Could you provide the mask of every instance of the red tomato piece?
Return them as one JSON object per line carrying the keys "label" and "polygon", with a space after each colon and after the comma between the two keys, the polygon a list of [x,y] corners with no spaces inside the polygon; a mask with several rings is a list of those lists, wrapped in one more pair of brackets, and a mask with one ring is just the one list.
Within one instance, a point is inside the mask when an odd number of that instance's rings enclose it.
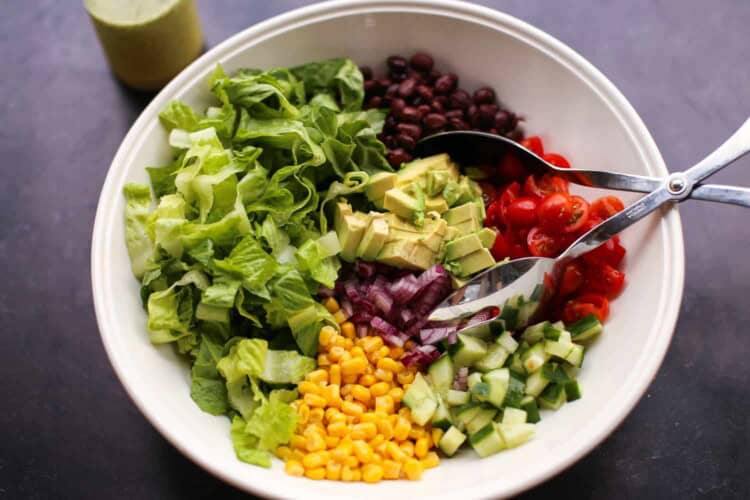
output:
{"label": "red tomato piece", "polygon": [[570,197],[572,208],[572,213],[569,219],[563,228],[563,232],[570,233],[578,231],[586,222],[589,216],[589,205],[587,201],[579,196],[572,196]]}
{"label": "red tomato piece", "polygon": [[507,207],[516,199],[521,195],[521,185],[517,182],[513,182],[507,186],[498,199],[499,207],[500,222],[505,225],[507,225]]}
{"label": "red tomato piece", "polygon": [[549,194],[556,193],[568,194],[568,182],[560,177],[549,174],[544,174],[541,176],[530,175],[526,179],[523,190],[527,196],[534,196],[542,198]]}
{"label": "red tomato piece", "polygon": [[538,207],[537,212],[541,228],[550,233],[560,233],[573,216],[573,209],[570,197],[560,193],[552,193],[544,197]]}
{"label": "red tomato piece", "polygon": [[540,136],[532,136],[525,139],[520,142],[521,145],[535,154],[541,157],[544,155],[544,150],[542,142]]}
{"label": "red tomato piece", "polygon": [[538,203],[536,199],[531,197],[519,197],[511,202],[507,207],[506,212],[506,221],[510,226],[517,227],[530,227],[536,225],[538,220],[537,213],[537,209]]}
{"label": "red tomato piece", "polygon": [[610,297],[618,295],[624,287],[625,279],[625,274],[606,263],[596,265],[588,265],[585,274],[585,289],[589,291],[604,294]]}
{"label": "red tomato piece", "polygon": [[562,243],[556,235],[546,233],[543,229],[537,226],[531,229],[527,236],[527,243],[530,253],[535,256],[546,257],[553,257],[557,255],[562,247]]}
{"label": "red tomato piece", "polygon": [[497,172],[500,182],[520,181],[528,175],[528,171],[517,156],[511,152],[507,152],[497,167]]}
{"label": "red tomato piece", "polygon": [[602,220],[604,220],[623,210],[624,206],[623,202],[616,196],[612,195],[608,195],[597,199],[591,204],[591,214]]}
{"label": "red tomato piece", "polygon": [[480,182],[479,185],[482,191],[482,195],[484,202],[485,206],[489,206],[493,202],[494,202],[497,197],[497,191],[494,185],[488,182]]}
{"label": "red tomato piece", "polygon": [[620,240],[618,236],[614,236],[614,237],[588,253],[584,254],[583,259],[587,264],[594,265],[598,265],[604,263],[614,267],[618,266],[623,259],[626,253],[626,249],[620,244]]}
{"label": "red tomato piece", "polygon": [[599,294],[591,293],[585,293],[566,302],[563,309],[562,316],[563,323],[570,324],[591,314],[595,314],[601,323],[605,322],[609,312],[609,303],[607,298]]}
{"label": "red tomato piece", "polygon": [[526,243],[526,238],[509,229],[503,234],[503,235],[508,245],[509,257],[513,259],[526,257],[530,255]]}
{"label": "red tomato piece", "polygon": [[491,253],[496,261],[500,261],[511,255],[510,246],[503,235],[503,234],[496,230],[496,236],[493,245],[491,249]]}
{"label": "red tomato piece", "polygon": [[570,168],[571,165],[565,157],[559,154],[555,153],[548,153],[543,155],[543,159],[549,163],[558,167],[565,168]]}
{"label": "red tomato piece", "polygon": [[578,261],[574,261],[566,266],[558,290],[558,294],[561,296],[568,296],[578,291],[583,284],[585,279],[584,272],[584,267],[582,263]]}
{"label": "red tomato piece", "polygon": [[484,223],[486,227],[493,227],[497,226],[501,224],[501,218],[500,201],[496,200],[489,205],[486,210],[486,215]]}

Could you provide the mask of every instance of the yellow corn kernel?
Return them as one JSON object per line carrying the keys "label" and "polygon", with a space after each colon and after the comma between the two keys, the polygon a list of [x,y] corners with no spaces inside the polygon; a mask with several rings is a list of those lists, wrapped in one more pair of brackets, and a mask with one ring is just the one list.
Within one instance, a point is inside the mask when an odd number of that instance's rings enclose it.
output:
{"label": "yellow corn kernel", "polygon": [[329,351],[329,356],[328,354],[329,359],[333,362],[338,362],[341,358],[346,352],[346,350],[341,346],[333,346]]}
{"label": "yellow corn kernel", "polygon": [[352,471],[348,466],[344,465],[341,470],[340,477],[341,481],[348,482],[354,481],[353,475]]}
{"label": "yellow corn kernel", "polygon": [[411,429],[411,425],[407,419],[403,416],[399,416],[397,423],[394,427],[393,436],[397,441],[401,441],[406,440],[408,436]]}
{"label": "yellow corn kernel", "polygon": [[387,444],[388,442],[384,440],[384,441],[379,444],[375,447],[373,449],[379,454],[384,457],[387,455]]}
{"label": "yellow corn kernel", "polygon": [[335,339],[331,342],[333,346],[342,348],[346,351],[349,351],[346,347],[346,343],[347,339],[343,336],[341,335],[337,335]]}
{"label": "yellow corn kernel", "polygon": [[351,350],[350,352],[353,358],[362,358],[366,360],[366,355],[362,348],[359,346],[354,346]]}
{"label": "yellow corn kernel", "polygon": [[405,393],[403,389],[399,387],[394,387],[387,393],[393,398],[394,402],[399,403],[401,402],[403,398]]}
{"label": "yellow corn kernel", "polygon": [[369,440],[374,438],[377,433],[377,429],[374,423],[369,422],[365,423],[355,424],[352,429],[351,435],[352,439],[357,440]]}
{"label": "yellow corn kernel", "polygon": [[390,347],[390,351],[389,356],[390,357],[397,360],[399,359],[403,356],[404,352],[404,348],[398,346]]}
{"label": "yellow corn kernel", "polygon": [[320,346],[325,347],[329,345],[332,339],[337,333],[335,329],[329,326],[325,326],[320,330],[318,342]]}
{"label": "yellow corn kernel", "polygon": [[413,372],[405,371],[401,371],[403,372],[398,373],[396,377],[397,382],[401,385],[409,384],[413,382],[415,376]]}
{"label": "yellow corn kernel", "polygon": [[395,374],[399,373],[404,370],[404,365],[401,363],[390,358],[386,357],[378,361],[377,366],[380,369],[392,372]]}
{"label": "yellow corn kernel", "polygon": [[332,384],[321,388],[321,395],[326,401],[329,407],[332,406],[332,402],[340,399],[340,386],[336,384]]}
{"label": "yellow corn kernel", "polygon": [[362,345],[365,352],[369,353],[373,352],[377,350],[383,346],[383,341],[381,337],[377,336],[366,337],[366,338],[362,339]]}
{"label": "yellow corn kernel", "polygon": [[312,469],[307,469],[304,474],[307,478],[316,480],[320,480],[325,479],[326,475],[326,471],[325,467],[320,467]]}
{"label": "yellow corn kernel", "polygon": [[373,437],[372,437],[368,443],[373,449],[375,449],[385,442],[385,437],[381,434],[377,434]]}
{"label": "yellow corn kernel", "polygon": [[340,392],[342,396],[345,396],[350,395],[353,384],[344,384],[341,388]]}
{"label": "yellow corn kernel", "polygon": [[292,448],[301,449],[305,449],[306,447],[306,438],[300,435],[293,435],[290,439],[290,444]]}
{"label": "yellow corn kernel", "polygon": [[331,364],[329,359],[328,354],[324,353],[318,355],[317,359],[318,365],[319,367],[330,366],[330,363]]}
{"label": "yellow corn kernel", "polygon": [[419,480],[421,477],[424,470],[422,463],[414,458],[410,458],[405,462],[403,466],[403,470],[406,476],[410,480]]}
{"label": "yellow corn kernel", "polygon": [[401,470],[401,463],[391,460],[385,459],[382,464],[383,470],[383,477],[386,479],[399,479]]}
{"label": "yellow corn kernel", "polygon": [[354,340],[349,338],[345,338],[344,342],[344,346],[347,350],[351,350],[353,348],[354,344]]}
{"label": "yellow corn kernel", "polygon": [[324,408],[326,405],[326,399],[316,394],[308,393],[304,395],[303,401],[312,408]]}
{"label": "yellow corn kernel", "polygon": [[286,461],[290,459],[292,455],[292,449],[287,446],[279,446],[275,451],[275,455],[279,458]]}
{"label": "yellow corn kernel", "polygon": [[388,393],[390,388],[389,384],[386,382],[378,382],[369,387],[369,389],[372,396],[377,397],[382,396]]}
{"label": "yellow corn kernel", "polygon": [[426,456],[420,461],[425,469],[436,467],[440,462],[439,458],[436,452],[431,451],[426,454]]}
{"label": "yellow corn kernel", "polygon": [[386,450],[388,455],[394,460],[400,463],[405,463],[408,458],[409,458],[394,441],[388,441],[386,444]]}
{"label": "yellow corn kernel", "polygon": [[411,441],[405,440],[407,441],[404,441],[399,445],[402,450],[407,456],[412,457],[414,456],[414,445],[412,441]]}
{"label": "yellow corn kernel", "polygon": [[365,412],[360,418],[360,422],[364,423],[367,422],[371,422],[375,424],[378,423],[376,422],[382,418],[374,412]]}
{"label": "yellow corn kernel", "polygon": [[305,437],[306,439],[305,449],[309,452],[320,451],[324,450],[326,448],[326,444],[324,438],[318,434],[312,434]]}
{"label": "yellow corn kernel", "polygon": [[[329,406],[325,411],[325,419],[329,424],[334,415],[338,413],[339,412],[337,408],[331,407],[330,408],[330,403]],[[334,386],[330,386],[328,387],[332,387]]]}
{"label": "yellow corn kernel", "polygon": [[361,385],[354,385],[352,388],[351,393],[354,398],[366,404],[371,400],[371,395],[368,389]]}
{"label": "yellow corn kernel", "polygon": [[339,412],[331,417],[330,423],[342,422],[345,423],[347,422],[348,416],[344,414]]}
{"label": "yellow corn kernel", "polygon": [[411,417],[409,408],[405,406],[402,406],[398,411],[398,415],[402,416],[408,419],[412,418]]}
{"label": "yellow corn kernel", "polygon": [[362,415],[363,411],[361,406],[355,403],[348,401],[344,401],[342,404],[342,410],[345,414],[358,417]]}
{"label": "yellow corn kernel", "polygon": [[352,453],[352,442],[346,438],[341,441],[331,453],[333,459],[339,462],[344,462]]}
{"label": "yellow corn kernel", "polygon": [[363,374],[367,365],[367,361],[362,358],[353,358],[343,362],[341,364],[342,375],[358,375]]}
{"label": "yellow corn kernel", "polygon": [[342,378],[342,382],[345,384],[355,384],[358,380],[358,376],[355,374],[350,374],[348,375],[343,375]]}
{"label": "yellow corn kernel", "polygon": [[376,464],[382,464],[383,459],[382,455],[376,452],[374,452],[373,455],[373,459],[371,463]]}
{"label": "yellow corn kernel", "polygon": [[369,374],[364,374],[359,377],[358,382],[362,385],[368,387],[376,383],[378,381],[377,380],[373,375]]}
{"label": "yellow corn kernel", "polygon": [[344,461],[344,465],[346,465],[355,470],[360,466],[360,462],[356,456],[354,455],[349,455]]}
{"label": "yellow corn kernel", "polygon": [[379,368],[375,370],[374,375],[377,379],[384,381],[389,382],[393,381],[394,376],[393,372]]}
{"label": "yellow corn kernel", "polygon": [[441,429],[437,428],[433,428],[431,432],[431,436],[432,442],[438,444],[443,435],[444,431]]}
{"label": "yellow corn kernel", "polygon": [[354,339],[356,335],[355,325],[350,321],[346,321],[341,324],[341,330],[343,334],[346,338]]}
{"label": "yellow corn kernel", "polygon": [[369,483],[376,483],[380,481],[383,477],[383,470],[382,466],[375,464],[366,464],[362,469],[362,481]]}
{"label": "yellow corn kernel", "polygon": [[324,437],[324,440],[328,449],[332,449],[336,447],[339,443],[340,442],[340,438],[336,436],[331,436],[329,435]]}
{"label": "yellow corn kernel", "polygon": [[341,475],[342,468],[342,464],[331,461],[326,465],[326,479],[335,481],[340,479]]}
{"label": "yellow corn kernel", "polygon": [[[340,306],[336,299],[332,297],[327,297],[329,298],[324,299],[322,303],[327,310],[332,314],[333,314],[340,310]],[[330,328],[326,326],[325,328]]]}
{"label": "yellow corn kernel", "polygon": [[376,411],[380,411],[386,413],[386,414],[393,413],[394,409],[394,402],[392,397],[388,395],[377,397],[375,399],[375,407]]}
{"label": "yellow corn kernel", "polygon": [[309,453],[304,457],[302,462],[303,466],[307,469],[311,469],[323,466],[327,462],[324,460],[325,456],[319,452],[312,452],[314,453]]}
{"label": "yellow corn kernel", "polygon": [[309,422],[313,424],[322,424],[324,417],[324,408],[313,408],[310,412],[310,417]]}
{"label": "yellow corn kernel", "polygon": [[348,318],[347,314],[342,310],[336,311],[338,312],[333,313],[333,317],[336,322],[340,325],[344,323],[345,323]]}
{"label": "yellow corn kernel", "polygon": [[302,476],[305,472],[303,465],[299,461],[295,460],[288,460],[285,465],[285,470],[289,475],[296,476]]}
{"label": "yellow corn kernel", "polygon": [[361,463],[368,463],[372,461],[373,457],[373,451],[369,445],[365,441],[361,440],[353,440],[353,450],[356,457]]}
{"label": "yellow corn kernel", "polygon": [[351,393],[344,396],[344,401],[351,402],[355,401],[354,400],[353,395],[352,397]]}
{"label": "yellow corn kernel", "polygon": [[297,412],[300,418],[299,421],[300,424],[305,424],[308,422],[310,414],[310,410],[309,406],[303,403],[298,407]]}
{"label": "yellow corn kernel", "polygon": [[300,449],[294,449],[290,458],[290,460],[295,460],[301,463],[306,453]]}
{"label": "yellow corn kernel", "polygon": [[342,437],[348,434],[349,430],[347,425],[343,422],[338,421],[328,424],[327,431],[330,436]]}
{"label": "yellow corn kernel", "polygon": [[341,367],[337,363],[329,367],[329,381],[330,385],[341,385]]}
{"label": "yellow corn kernel", "polygon": [[385,440],[390,440],[393,436],[393,427],[390,422],[386,419],[379,419],[376,423],[379,432]]}
{"label": "yellow corn kernel", "polygon": [[423,427],[413,426],[409,433],[409,438],[415,440],[419,439],[427,435],[427,434]]}
{"label": "yellow corn kernel", "polygon": [[308,380],[299,382],[298,387],[299,392],[304,395],[309,394],[319,395],[321,391],[320,386],[313,382]]}

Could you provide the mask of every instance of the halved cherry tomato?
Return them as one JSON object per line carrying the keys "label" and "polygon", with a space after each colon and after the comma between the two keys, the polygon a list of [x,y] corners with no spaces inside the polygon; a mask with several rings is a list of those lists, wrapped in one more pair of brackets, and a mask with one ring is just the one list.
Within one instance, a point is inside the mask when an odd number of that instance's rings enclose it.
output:
{"label": "halved cherry tomato", "polygon": [[495,227],[501,224],[500,201],[496,200],[489,205],[486,209],[486,214],[484,223],[485,227]]}
{"label": "halved cherry tomato", "polygon": [[575,232],[581,228],[589,217],[589,205],[587,201],[579,196],[571,196],[572,214],[563,229],[563,232],[570,233]]}
{"label": "halved cherry tomato", "polygon": [[624,206],[623,202],[616,196],[612,195],[608,195],[597,199],[591,203],[591,213],[602,220],[604,220],[623,210]]}
{"label": "halved cherry tomato", "polygon": [[492,255],[496,261],[500,261],[510,256],[510,246],[501,232],[496,230],[496,236],[493,244],[491,250]]}
{"label": "halved cherry tomato", "polygon": [[624,258],[626,251],[624,247],[620,244],[620,240],[618,236],[615,236],[598,247],[583,255],[583,260],[588,264],[595,265],[605,263],[611,266],[618,266]]}
{"label": "halved cherry tomato", "polygon": [[557,255],[562,247],[562,244],[559,238],[555,235],[546,233],[543,229],[537,226],[531,229],[527,236],[527,243],[530,253],[535,256],[546,257],[552,257]]}
{"label": "halved cherry tomato", "polygon": [[542,142],[540,136],[531,136],[521,141],[520,144],[524,147],[537,155],[541,157],[544,155],[544,150]]}
{"label": "halved cherry tomato", "polygon": [[521,185],[517,182],[511,182],[498,197],[500,221],[501,223],[507,225],[507,207],[516,199],[521,196]]}
{"label": "halved cherry tomato", "polygon": [[567,296],[572,294],[579,290],[583,284],[585,279],[584,274],[584,266],[578,261],[574,261],[566,266],[559,286],[558,293],[561,296]]}
{"label": "halved cherry tomato", "polygon": [[550,233],[557,233],[562,232],[562,230],[573,216],[573,209],[570,197],[560,193],[552,193],[544,197],[538,207],[537,212],[541,228]]}
{"label": "halved cherry tomato", "polygon": [[506,223],[513,227],[530,227],[536,225],[538,220],[537,213],[537,209],[538,203],[536,199],[531,197],[519,197],[511,202],[506,209]]}
{"label": "halved cherry tomato", "polygon": [[604,322],[608,316],[609,312],[609,303],[606,297],[599,294],[591,293],[585,293],[566,302],[563,309],[562,316],[562,320],[567,324],[577,321],[591,314],[595,314],[600,322]]}
{"label": "halved cherry tomato", "polygon": [[497,174],[501,182],[522,181],[528,174],[528,170],[523,165],[520,160],[516,155],[509,151],[504,156],[497,166]]}
{"label": "halved cherry tomato", "polygon": [[549,163],[558,167],[565,168],[570,168],[570,164],[565,157],[559,154],[555,153],[548,153],[543,155],[543,159]]}
{"label": "halved cherry tomato", "polygon": [[549,174],[544,174],[541,176],[530,175],[526,179],[523,190],[527,196],[534,196],[542,198],[551,193],[568,193],[568,182],[562,178]]}
{"label": "halved cherry tomato", "polygon": [[482,195],[484,202],[485,206],[489,206],[493,202],[494,202],[497,197],[497,191],[494,185],[488,182],[480,182],[479,185],[482,191]]}
{"label": "halved cherry tomato", "polygon": [[526,257],[530,255],[526,243],[526,238],[520,234],[518,234],[524,230],[519,231],[518,233],[508,228],[503,234],[505,240],[508,245],[509,255],[511,259]]}
{"label": "halved cherry tomato", "polygon": [[585,274],[585,289],[589,291],[604,294],[611,297],[618,295],[623,290],[625,279],[625,274],[606,263],[596,265],[591,265],[587,266]]}

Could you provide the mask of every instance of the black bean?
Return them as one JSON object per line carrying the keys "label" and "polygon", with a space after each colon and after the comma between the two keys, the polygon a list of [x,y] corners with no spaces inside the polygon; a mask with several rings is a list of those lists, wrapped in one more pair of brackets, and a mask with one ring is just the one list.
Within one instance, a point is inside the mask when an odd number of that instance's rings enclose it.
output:
{"label": "black bean", "polygon": [[399,84],[398,93],[402,98],[408,98],[412,96],[416,90],[417,84],[416,80],[411,78],[407,78]]}
{"label": "black bean", "polygon": [[411,155],[402,149],[393,149],[388,155],[387,159],[391,166],[395,168],[400,167],[402,163],[408,162],[412,159]]}
{"label": "black bean", "polygon": [[444,107],[442,103],[439,100],[435,99],[430,103],[431,109],[438,113],[442,113],[444,111]]}
{"label": "black bean", "polygon": [[401,112],[400,117],[402,121],[409,123],[419,123],[422,117],[421,113],[415,108],[411,106],[406,106]]}
{"label": "black bean", "polygon": [[405,80],[407,77],[406,73],[400,73],[391,71],[390,73],[389,71],[389,76],[392,81],[399,83]]}
{"label": "black bean", "polygon": [[468,108],[471,103],[471,98],[467,92],[463,90],[459,89],[450,94],[448,102],[450,108],[457,109],[464,109]]}
{"label": "black bean", "polygon": [[408,65],[407,60],[403,57],[395,55],[388,57],[387,64],[390,70],[402,73],[406,72]]}
{"label": "black bean", "polygon": [[433,85],[434,85],[438,78],[443,75],[438,71],[434,70],[433,70],[428,73],[426,80],[428,84]]}
{"label": "black bean", "polygon": [[466,112],[466,117],[470,124],[472,129],[479,128],[480,125],[479,120],[479,109],[475,104],[471,104],[468,108]]}
{"label": "black bean", "polygon": [[428,72],[432,69],[434,65],[434,61],[432,57],[428,54],[419,52],[413,55],[410,60],[410,65],[416,70],[424,72]]}
{"label": "black bean", "polygon": [[364,81],[363,85],[366,95],[375,95],[381,93],[383,89],[380,85],[378,81],[370,79]]}
{"label": "black bean", "polygon": [[416,89],[417,94],[425,101],[430,101],[434,98],[434,93],[432,88],[428,86],[423,84],[424,85],[419,85]]}
{"label": "black bean", "polygon": [[378,108],[382,107],[383,103],[383,98],[380,96],[374,96],[369,100],[368,105],[373,108]]}
{"label": "black bean", "polygon": [[395,130],[397,126],[397,122],[396,118],[393,114],[389,114],[386,118],[384,126],[384,130],[387,131],[391,131]]}
{"label": "black bean", "polygon": [[511,117],[509,113],[504,110],[500,110],[495,113],[494,118],[494,128],[500,131],[506,131],[511,123]]}
{"label": "black bean", "polygon": [[469,126],[464,120],[456,118],[452,118],[449,120],[450,128],[453,130],[469,130]]}
{"label": "black bean", "polygon": [[444,115],[437,113],[430,113],[425,116],[424,121],[425,126],[433,130],[442,128],[446,125],[448,120]]}
{"label": "black bean", "polygon": [[399,133],[408,135],[414,139],[419,140],[422,135],[422,130],[420,126],[416,124],[406,123],[400,123],[396,125],[396,128]]}
{"label": "black bean", "polygon": [[447,111],[445,114],[446,118],[450,120],[455,119],[463,119],[464,115],[464,114],[463,110],[457,109],[452,109],[454,110]]}
{"label": "black bean", "polygon": [[479,120],[481,128],[490,128],[494,125],[494,121],[495,115],[498,111],[498,106],[495,104],[481,104],[479,107]]}
{"label": "black bean", "polygon": [[493,104],[495,101],[495,93],[493,89],[489,87],[481,87],[474,92],[473,98],[474,102],[478,105],[483,104]]}
{"label": "black bean", "polygon": [[436,93],[445,95],[450,93],[456,88],[458,80],[457,76],[453,74],[447,74],[441,76],[436,80],[435,84],[434,89]]}
{"label": "black bean", "polygon": [[[384,95],[386,97],[391,99],[397,95],[399,84],[397,83],[389,83],[389,84],[386,88]],[[390,80],[387,81],[390,82]]]}
{"label": "black bean", "polygon": [[417,110],[421,113],[422,116],[424,116],[431,111],[431,107],[429,105],[425,104],[420,104],[422,105],[417,106]]}
{"label": "black bean", "polygon": [[399,116],[402,111],[406,105],[405,101],[400,98],[396,97],[391,100],[390,108],[394,116]]}
{"label": "black bean", "polygon": [[406,134],[399,134],[396,138],[396,143],[400,146],[408,150],[413,149],[416,145],[416,140],[412,137]]}

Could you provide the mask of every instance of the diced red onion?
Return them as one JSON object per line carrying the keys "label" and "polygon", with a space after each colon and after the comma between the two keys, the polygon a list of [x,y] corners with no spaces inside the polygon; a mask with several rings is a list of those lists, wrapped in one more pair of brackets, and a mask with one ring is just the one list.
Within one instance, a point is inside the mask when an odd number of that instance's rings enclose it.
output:
{"label": "diced red onion", "polygon": [[375,264],[371,262],[367,262],[358,260],[355,264],[354,268],[356,273],[363,278],[368,279],[372,277],[376,272],[376,268]]}
{"label": "diced red onion", "polygon": [[346,294],[351,301],[356,303],[359,300],[361,300],[361,296],[358,289],[356,281],[348,281],[344,283],[344,289]]}
{"label": "diced red onion", "polygon": [[347,317],[348,318],[352,316],[354,311],[352,304],[349,300],[343,299],[341,303],[341,309]]}
{"label": "diced red onion", "polygon": [[405,366],[409,367],[414,366],[422,367],[430,364],[440,356],[440,353],[436,347],[429,345],[425,346],[415,346],[406,353],[401,359]]}
{"label": "diced red onion", "polygon": [[446,338],[452,333],[457,332],[457,326],[446,326],[442,327],[423,329],[419,333],[422,344],[434,344],[441,341]]}
{"label": "diced red onion", "polygon": [[357,336],[360,338],[365,337],[369,334],[369,329],[367,325],[363,324],[362,325],[358,325],[356,330]]}
{"label": "diced red onion", "polygon": [[454,331],[449,334],[447,338],[447,343],[450,345],[455,344],[457,341],[457,332]]}
{"label": "diced red onion", "polygon": [[329,298],[334,296],[335,294],[335,290],[333,289],[328,288],[324,286],[320,286],[318,290],[318,294],[323,297]]}
{"label": "diced red onion", "polygon": [[492,308],[487,308],[480,311],[470,318],[465,326],[467,327],[487,321],[492,318]]}
{"label": "diced red onion", "polygon": [[401,304],[405,304],[415,297],[421,290],[418,283],[417,278],[410,274],[400,278],[391,285],[390,291],[397,303]]}
{"label": "diced red onion", "polygon": [[460,367],[457,371],[453,384],[453,389],[460,390],[464,391],[468,389],[468,367]]}
{"label": "diced red onion", "polygon": [[386,316],[390,318],[392,313],[393,303],[393,299],[389,296],[385,290],[375,286],[372,286],[370,290],[368,297],[377,308]]}

